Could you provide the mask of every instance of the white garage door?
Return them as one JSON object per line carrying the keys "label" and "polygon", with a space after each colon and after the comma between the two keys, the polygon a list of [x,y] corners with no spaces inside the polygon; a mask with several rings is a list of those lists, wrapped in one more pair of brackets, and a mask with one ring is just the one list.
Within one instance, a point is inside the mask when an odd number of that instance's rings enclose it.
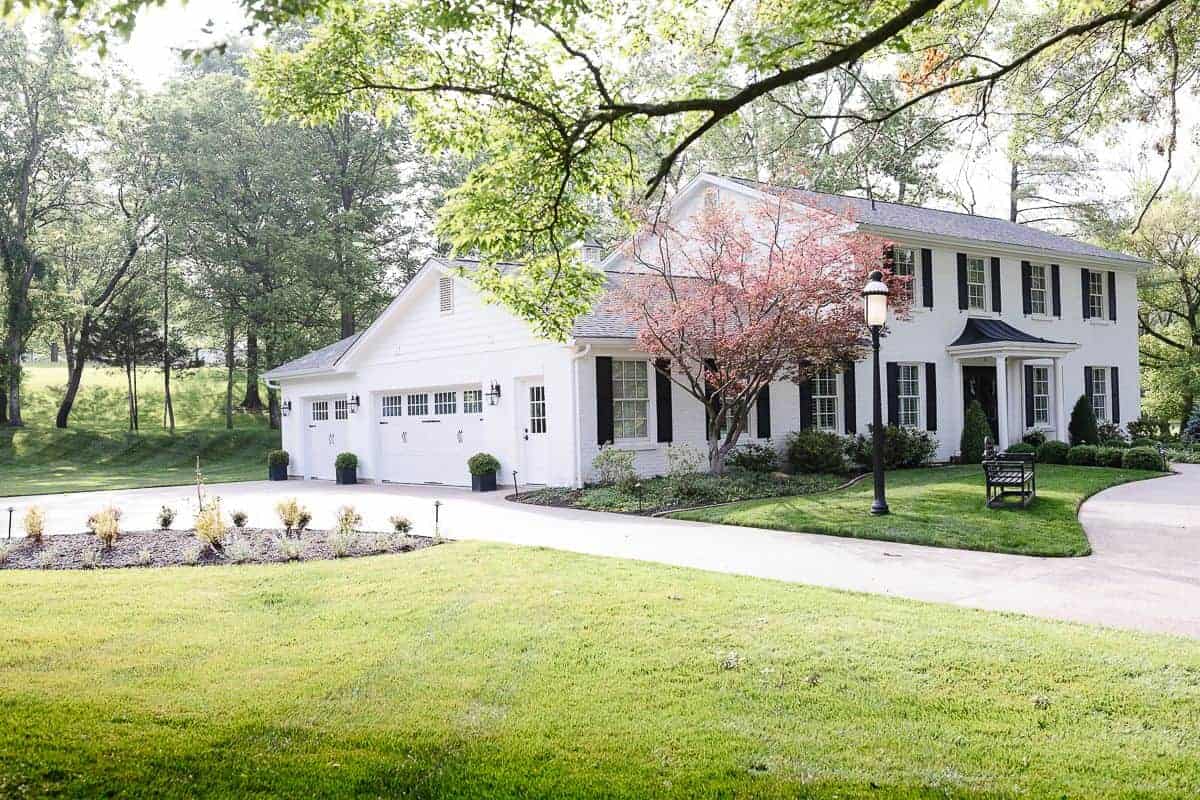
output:
{"label": "white garage door", "polygon": [[377,398],[381,476],[383,480],[401,483],[434,483],[456,485],[470,485],[467,458],[483,449],[483,391],[477,386],[458,386],[428,389],[403,390],[385,393]]}
{"label": "white garage door", "polygon": [[346,399],[329,397],[311,400],[309,404],[308,436],[306,473],[307,477],[332,480],[335,476],[335,462],[337,455],[345,449],[345,440],[348,415],[348,407]]}

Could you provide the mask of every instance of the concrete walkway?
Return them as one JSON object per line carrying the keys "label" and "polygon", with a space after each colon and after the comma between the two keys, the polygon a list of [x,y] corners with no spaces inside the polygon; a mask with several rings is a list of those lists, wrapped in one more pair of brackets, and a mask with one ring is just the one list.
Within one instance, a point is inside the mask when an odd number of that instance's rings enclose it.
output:
{"label": "concrete walkway", "polygon": [[[208,490],[222,498],[227,509],[247,511],[250,526],[278,524],[273,505],[283,497],[296,497],[314,512],[313,528],[329,527],[336,507],[349,502],[364,516],[364,528],[383,530],[391,513],[411,517],[417,533],[433,533],[434,501],[439,499],[441,532],[448,537],[540,546],[824,586],[1151,631],[1170,632],[1200,638],[1200,467],[1183,465],[1178,475],[1115,487],[1085,502],[1080,516],[1096,552],[1091,557],[1056,559],[1013,556],[571,510],[530,507],[506,501],[498,494],[482,495],[459,489],[432,486],[364,485],[345,487],[316,481],[263,482],[215,485]],[[46,511],[49,531],[80,531],[90,513],[112,503],[122,508],[124,529],[152,528],[160,505],[172,505],[179,513],[176,528],[189,525],[197,507],[194,487],[175,487],[0,499],[0,512],[14,506],[17,532],[24,507],[36,503]]]}

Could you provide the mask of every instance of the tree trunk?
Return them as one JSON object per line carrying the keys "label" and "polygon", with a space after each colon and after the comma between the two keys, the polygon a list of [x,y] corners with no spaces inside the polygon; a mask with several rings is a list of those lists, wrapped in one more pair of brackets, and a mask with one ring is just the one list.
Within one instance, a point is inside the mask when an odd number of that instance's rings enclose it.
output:
{"label": "tree trunk", "polygon": [[277,389],[268,387],[269,430],[279,430],[281,426],[281,411],[280,406],[279,393]]}
{"label": "tree trunk", "polygon": [[341,338],[345,339],[351,336],[355,333],[356,323],[353,301],[349,299],[344,299],[341,304],[340,318]]}
{"label": "tree trunk", "polygon": [[1014,223],[1018,222],[1018,216],[1019,212],[1018,205],[1019,175],[1017,162],[1011,162],[1010,177],[1010,221]]}
{"label": "tree trunk", "polygon": [[74,358],[68,369],[68,383],[63,397],[60,402],[55,423],[57,428],[64,429],[68,427],[69,417],[81,382],[85,359],[81,358]]}
{"label": "tree trunk", "polygon": [[132,415],[133,431],[140,431],[139,403],[137,377],[136,371],[138,364],[134,357],[132,369]]}
{"label": "tree trunk", "polygon": [[6,425],[8,420],[7,413],[7,393],[5,388],[6,384],[2,382],[3,376],[3,369],[0,369],[0,425]]}
{"label": "tree trunk", "polygon": [[[246,340],[247,344],[246,371],[247,383],[242,407],[248,411],[258,413],[264,409],[259,390],[259,354],[257,329],[254,323],[249,323]],[[231,364],[233,359],[227,354]]]}
{"label": "tree trunk", "polygon": [[175,433],[175,421],[171,391],[171,356],[169,338],[169,275],[168,271],[169,257],[169,235],[164,229],[163,270],[162,268],[163,316],[162,320],[163,328],[163,359],[164,413],[163,424],[171,433]]}
{"label": "tree trunk", "polygon": [[235,339],[235,328],[231,321],[227,327],[225,347],[225,356],[227,372],[225,407],[225,413],[226,429],[233,430],[233,406],[234,374],[235,366],[234,361]]}
{"label": "tree trunk", "polygon": [[133,387],[130,361],[126,360],[125,367],[127,382],[128,413],[129,421],[129,430],[131,433],[134,429],[134,410]]}
{"label": "tree trunk", "polygon": [[8,417],[7,424],[11,427],[19,427],[23,426],[21,411],[21,401],[20,388],[21,370],[20,357],[21,345],[19,336],[14,331],[13,335],[17,337],[15,344],[10,341],[7,356],[6,376],[7,380],[8,408]]}

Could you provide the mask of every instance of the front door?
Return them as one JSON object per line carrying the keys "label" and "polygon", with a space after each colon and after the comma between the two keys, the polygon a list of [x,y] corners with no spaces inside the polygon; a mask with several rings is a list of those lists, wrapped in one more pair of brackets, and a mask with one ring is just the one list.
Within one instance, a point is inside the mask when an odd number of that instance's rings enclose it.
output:
{"label": "front door", "polygon": [[990,428],[993,442],[998,441],[998,413],[996,372],[994,366],[963,366],[963,386],[964,414],[974,401],[978,401],[982,407]]}
{"label": "front door", "polygon": [[521,465],[518,477],[519,483],[530,484],[544,484],[548,481],[549,449],[547,399],[545,386],[541,379],[520,382],[519,400],[522,404],[519,417],[520,431]]}

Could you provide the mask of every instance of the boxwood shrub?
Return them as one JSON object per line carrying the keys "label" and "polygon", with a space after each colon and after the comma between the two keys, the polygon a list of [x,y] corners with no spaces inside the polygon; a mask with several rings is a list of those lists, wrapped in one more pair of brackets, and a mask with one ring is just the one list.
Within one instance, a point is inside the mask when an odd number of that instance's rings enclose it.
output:
{"label": "boxwood shrub", "polygon": [[482,452],[475,454],[468,459],[468,469],[471,475],[476,476],[481,476],[498,472],[500,468],[500,462],[496,457],[488,453]]}
{"label": "boxwood shrub", "polygon": [[1085,444],[1083,445],[1077,445],[1070,448],[1067,455],[1067,463],[1071,465],[1080,466],[1095,466],[1097,462],[1098,447],[1094,445]]}
{"label": "boxwood shrub", "polygon": [[1119,468],[1122,466],[1125,447],[1111,447],[1105,446],[1097,449],[1096,454],[1096,466]]}
{"label": "boxwood shrub", "polygon": [[774,448],[767,445],[755,443],[745,443],[738,446],[726,456],[726,465],[732,468],[755,472],[774,472],[778,467],[778,454]]}
{"label": "boxwood shrub", "polygon": [[1025,454],[1034,454],[1036,459],[1038,448],[1031,443],[1025,442],[1010,445],[1006,452],[1010,453]]}
{"label": "boxwood shrub", "polygon": [[1122,467],[1129,469],[1161,471],[1163,467],[1162,459],[1155,449],[1147,447],[1135,447],[1123,451]]}
{"label": "boxwood shrub", "polygon": [[1159,442],[1153,438],[1147,437],[1138,437],[1130,440],[1130,447],[1142,447],[1157,448]]}
{"label": "boxwood shrub", "polygon": [[356,469],[358,465],[358,461],[357,457],[354,453],[344,452],[337,455],[335,462],[335,468],[340,470],[349,469]]}
{"label": "boxwood shrub", "polygon": [[287,451],[279,449],[268,451],[267,459],[269,467],[276,467],[280,466],[285,467],[289,465],[290,461],[290,457]]}
{"label": "boxwood shrub", "polygon": [[1041,445],[1037,451],[1037,461],[1041,463],[1052,464],[1066,464],[1068,453],[1070,449],[1067,443],[1054,440],[1050,440]]}
{"label": "boxwood shrub", "polygon": [[[936,453],[938,444],[937,439],[928,431],[901,426],[889,425],[884,429],[884,468],[893,469],[920,466],[930,461]],[[846,449],[847,454],[855,463],[866,467],[872,465],[872,445],[870,433],[865,436],[861,434],[848,442]]]}
{"label": "boxwood shrub", "polygon": [[812,430],[793,432],[788,438],[786,446],[786,460],[794,473],[839,473],[845,471],[845,461],[843,455],[846,445],[845,441],[836,433]]}

